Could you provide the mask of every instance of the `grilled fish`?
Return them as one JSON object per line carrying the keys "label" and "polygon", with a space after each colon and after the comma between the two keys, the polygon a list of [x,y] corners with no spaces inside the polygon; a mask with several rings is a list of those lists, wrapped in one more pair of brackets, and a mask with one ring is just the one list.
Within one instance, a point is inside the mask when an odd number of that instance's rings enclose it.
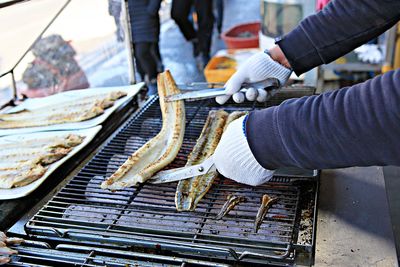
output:
{"label": "grilled fish", "polygon": [[228,127],[231,122],[247,114],[247,112],[243,111],[235,111],[231,113],[230,113],[227,120],[225,125],[224,130],[225,131],[227,127]]}
{"label": "grilled fish", "polygon": [[169,71],[166,71],[158,75],[158,86],[159,100],[162,113],[162,128],[160,132],[135,152],[120,166],[118,170],[102,183],[101,188],[106,189],[115,190],[136,185],[138,183],[142,183],[153,176],[153,174],[165,167],[174,160],[178,153],[183,142],[185,127],[185,110],[183,100],[179,101],[169,102],[165,102],[165,96],[180,93]]}
{"label": "grilled fish", "polygon": [[256,216],[254,228],[254,232],[257,233],[268,211],[272,205],[273,204],[277,202],[278,198],[271,198],[268,194],[264,194],[262,197],[262,202],[260,207],[258,211]]}
{"label": "grilled fish", "polygon": [[0,146],[5,149],[0,150],[0,188],[11,188],[26,185],[43,176],[47,170],[46,166],[57,161],[67,155],[72,149],[83,141],[84,137],[77,135],[71,134],[64,137],[59,137],[39,138],[23,140],[22,142],[6,143]]}
{"label": "grilled fish", "polygon": [[126,92],[116,91],[101,96],[97,95],[75,100],[72,102],[67,102],[35,109],[22,111],[17,113],[7,114],[0,114],[0,128],[5,129],[31,127],[44,126],[58,124],[83,121],[93,118],[103,113],[105,109],[111,107],[118,98],[126,95]]}
{"label": "grilled fish", "polygon": [[94,104],[93,103],[92,107],[87,110],[81,111],[77,111],[66,113],[60,113],[50,114],[46,116],[39,116],[35,118],[31,118],[31,117],[19,119],[5,120],[6,119],[0,120],[0,129],[6,129],[23,128],[45,126],[59,124],[84,121],[96,117],[101,114],[104,113],[104,109]]}
{"label": "grilled fish", "polygon": [[[6,149],[25,148],[29,148],[42,147],[47,144],[50,147],[63,147],[65,148],[74,147],[80,144],[84,140],[84,136],[73,134],[69,134],[64,136],[60,136],[48,137],[50,136],[35,138],[28,138],[17,142],[14,140],[7,141],[3,141],[1,145],[2,150],[0,150],[0,153]],[[3,137],[2,139],[8,140],[8,137]]]}
{"label": "grilled fish", "polygon": [[[189,166],[199,164],[212,155],[216,148],[222,135],[224,127],[228,118],[228,113],[223,110],[219,110],[217,111],[210,111],[201,133],[191,153],[189,154],[186,166]],[[218,175],[216,168],[212,167],[209,172],[203,175],[183,180],[178,183],[176,191],[175,200],[176,207],[178,211],[193,211],[196,207],[198,203],[211,187],[214,180]]]}
{"label": "grilled fish", "polygon": [[4,188],[6,189],[14,187],[18,187],[26,185],[38,179],[44,175],[48,167],[43,167],[43,166],[34,162],[21,163],[17,168],[17,171],[12,171],[0,172],[0,188]]}
{"label": "grilled fish", "polygon": [[216,220],[220,220],[221,219],[231,211],[234,207],[240,203],[246,202],[247,201],[246,197],[242,196],[229,195],[226,202],[224,204],[220,211],[215,218]]}

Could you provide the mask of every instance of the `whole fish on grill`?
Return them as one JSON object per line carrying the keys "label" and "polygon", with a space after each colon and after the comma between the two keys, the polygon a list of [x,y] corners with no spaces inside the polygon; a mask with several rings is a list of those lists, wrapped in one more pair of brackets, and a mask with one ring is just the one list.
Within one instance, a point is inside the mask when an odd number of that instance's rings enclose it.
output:
{"label": "whole fish on grill", "polygon": [[84,121],[95,117],[103,113],[105,109],[111,107],[117,99],[126,95],[126,93],[121,91],[116,91],[106,94],[96,95],[70,101],[42,107],[30,110],[23,110],[19,112],[8,114],[0,114],[0,129],[22,128],[31,127],[44,126],[58,124]]}
{"label": "whole fish on grill", "polygon": [[260,207],[258,211],[256,216],[254,228],[254,232],[257,233],[268,211],[272,205],[278,201],[278,197],[274,198],[270,197],[268,194],[264,194],[262,197],[262,202]]}
{"label": "whole fish on grill", "polygon": [[[224,127],[228,118],[228,113],[223,110],[214,110],[209,112],[207,119],[200,135],[191,153],[189,154],[186,166],[196,165],[201,163],[213,154],[218,144],[223,132]],[[212,167],[208,173],[195,177],[179,181],[176,191],[175,198],[175,203],[178,211],[193,211],[196,207],[198,203],[211,187],[213,182],[218,175],[216,168]]]}
{"label": "whole fish on grill", "polygon": [[221,219],[226,215],[240,203],[246,202],[247,200],[247,198],[243,196],[229,195],[228,196],[227,200],[224,204],[220,211],[215,218],[216,220],[220,220]]}
{"label": "whole fish on grill", "polygon": [[135,152],[122,164],[117,171],[104,181],[100,186],[104,189],[116,190],[136,185],[138,183],[142,183],[153,176],[157,172],[173,161],[177,155],[183,142],[185,127],[185,111],[183,99],[180,101],[166,102],[164,98],[168,95],[177,94],[181,92],[176,85],[169,71],[159,74],[157,78],[159,99],[162,116],[162,128],[160,132]]}

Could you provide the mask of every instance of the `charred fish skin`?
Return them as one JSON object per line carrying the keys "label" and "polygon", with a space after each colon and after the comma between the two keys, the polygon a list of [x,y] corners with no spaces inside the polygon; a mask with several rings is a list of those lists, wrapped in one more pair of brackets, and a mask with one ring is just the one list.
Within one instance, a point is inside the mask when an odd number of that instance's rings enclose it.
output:
{"label": "charred fish skin", "polygon": [[215,218],[215,220],[219,220],[223,218],[226,215],[240,203],[243,203],[247,201],[247,198],[243,196],[241,196],[229,195],[226,202],[224,204],[220,211]]}
{"label": "charred fish skin", "polygon": [[[200,163],[213,154],[217,145],[222,135],[229,123],[248,113],[243,111],[235,111],[229,114],[223,110],[213,110],[210,111],[202,131],[192,151],[188,157],[188,161],[186,166],[188,166]],[[176,209],[179,211],[194,211],[198,203],[210,189],[214,180],[219,174],[214,166],[207,174],[189,179],[184,180],[179,182],[177,187],[175,199]]]}
{"label": "charred fish skin", "polygon": [[239,118],[249,113],[245,111],[233,111],[233,112],[229,114],[228,118],[224,127],[224,131],[226,130],[230,123]]}
{"label": "charred fish skin", "polygon": [[[222,135],[225,124],[229,114],[223,110],[213,110],[210,111],[205,124],[199,137],[191,153],[189,154],[186,166],[189,166],[202,163],[202,162],[213,154],[217,145]],[[211,187],[213,182],[218,175],[216,168],[212,167],[209,172],[203,175],[180,181],[177,186],[175,197],[175,203],[177,211],[193,211],[196,207],[198,203]]]}
{"label": "charred fish skin", "polygon": [[267,194],[264,194],[262,197],[262,202],[260,207],[257,213],[255,221],[254,229],[254,233],[257,233],[268,211],[272,205],[278,201],[278,197],[272,198]]}

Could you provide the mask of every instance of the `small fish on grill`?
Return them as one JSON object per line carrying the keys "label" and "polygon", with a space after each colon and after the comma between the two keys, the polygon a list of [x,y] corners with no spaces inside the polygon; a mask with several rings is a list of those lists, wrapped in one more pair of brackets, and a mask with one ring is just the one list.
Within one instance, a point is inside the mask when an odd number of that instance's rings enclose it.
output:
{"label": "small fish on grill", "polygon": [[257,233],[268,211],[272,205],[278,201],[278,199],[277,197],[273,198],[268,195],[269,194],[264,194],[262,197],[262,202],[260,207],[258,211],[256,216],[254,228],[254,232]]}
{"label": "small fish on grill", "polygon": [[231,211],[234,207],[240,203],[246,202],[247,200],[247,198],[243,196],[228,195],[227,201],[224,204],[220,211],[215,218],[216,220],[220,220],[221,219]]}

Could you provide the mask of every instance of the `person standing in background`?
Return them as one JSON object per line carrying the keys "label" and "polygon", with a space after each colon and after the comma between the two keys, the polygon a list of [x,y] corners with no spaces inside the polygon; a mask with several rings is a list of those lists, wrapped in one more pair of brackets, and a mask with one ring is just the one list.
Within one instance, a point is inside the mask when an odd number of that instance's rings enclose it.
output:
{"label": "person standing in background", "polygon": [[124,39],[124,32],[121,23],[120,19],[121,13],[121,8],[122,0],[108,0],[108,11],[109,15],[113,16],[115,23],[117,29],[116,30],[117,41],[121,43]]}
{"label": "person standing in background", "polygon": [[152,95],[157,94],[157,75],[160,69],[161,61],[159,49],[160,22],[159,13],[158,14],[162,0],[128,0],[128,8],[131,24],[131,33],[134,50],[134,54],[136,61],[138,71],[142,79],[146,82],[148,89],[148,95]]}
{"label": "person standing in background", "polygon": [[[214,23],[213,6],[213,0],[173,0],[172,4],[171,15],[172,19],[175,21],[186,40],[191,42],[193,46],[193,54],[200,62],[201,68],[204,68],[210,59],[210,55],[211,41]],[[198,26],[197,32],[194,28],[193,24],[189,20],[189,14],[194,3]]]}
{"label": "person standing in background", "polygon": [[216,25],[217,23],[217,28],[218,34],[221,34],[222,32],[223,19],[224,7],[224,0],[216,0],[217,17],[216,21],[217,19]]}

